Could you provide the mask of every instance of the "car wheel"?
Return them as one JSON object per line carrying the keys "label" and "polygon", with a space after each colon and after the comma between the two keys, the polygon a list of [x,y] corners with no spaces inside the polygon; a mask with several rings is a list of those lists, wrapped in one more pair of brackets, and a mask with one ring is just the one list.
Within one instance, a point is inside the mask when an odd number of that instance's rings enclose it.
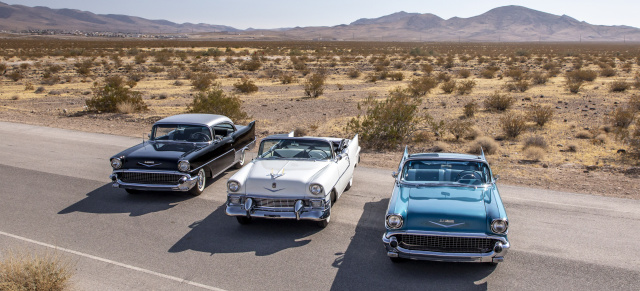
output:
{"label": "car wheel", "polygon": [[345,189],[345,191],[348,191],[352,186],[353,182],[353,178],[351,178],[348,184]]}
{"label": "car wheel", "polygon": [[394,263],[401,263],[407,261],[403,258],[397,257],[390,257],[390,260]]}
{"label": "car wheel", "polygon": [[331,215],[328,215],[330,216],[325,219],[320,221],[317,221],[317,223],[318,227],[322,228],[326,228],[328,225],[330,221],[331,217]]}
{"label": "car wheel", "polygon": [[239,224],[243,225],[250,224],[252,220],[251,217],[241,216],[236,216],[236,218]]}
{"label": "car wheel", "polygon": [[239,169],[243,167],[245,163],[245,150],[242,150],[240,160],[233,166],[238,169]]}
{"label": "car wheel", "polygon": [[206,174],[203,167],[198,172],[197,177],[198,175],[198,179],[196,183],[196,184],[189,192],[191,195],[196,196],[200,195],[203,192],[206,185]]}
{"label": "car wheel", "polygon": [[135,195],[140,194],[144,191],[132,189],[125,189],[125,190],[128,194]]}

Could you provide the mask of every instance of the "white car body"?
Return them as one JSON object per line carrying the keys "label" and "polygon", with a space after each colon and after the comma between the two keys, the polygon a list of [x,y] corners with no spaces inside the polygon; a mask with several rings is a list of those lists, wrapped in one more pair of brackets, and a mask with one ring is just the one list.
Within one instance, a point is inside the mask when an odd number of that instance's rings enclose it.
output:
{"label": "white car body", "polygon": [[[352,139],[317,137],[294,137],[290,134],[269,136],[263,139],[258,157],[246,165],[228,180],[228,197],[226,211],[227,215],[238,217],[239,223],[248,223],[252,217],[264,218],[310,220],[318,221],[321,226],[326,226],[330,218],[331,206],[352,184],[354,169],[359,161],[360,148],[357,135]],[[305,143],[329,144],[331,149],[330,156],[328,148],[318,149],[312,146],[305,148]],[[316,194],[311,192],[311,185],[319,185],[323,190]],[[263,146],[278,143],[264,150]],[[308,156],[308,158],[295,158],[302,155]],[[281,144],[283,148],[275,148]],[[295,156],[286,157],[287,154]],[[270,154],[270,158],[264,158]]]}

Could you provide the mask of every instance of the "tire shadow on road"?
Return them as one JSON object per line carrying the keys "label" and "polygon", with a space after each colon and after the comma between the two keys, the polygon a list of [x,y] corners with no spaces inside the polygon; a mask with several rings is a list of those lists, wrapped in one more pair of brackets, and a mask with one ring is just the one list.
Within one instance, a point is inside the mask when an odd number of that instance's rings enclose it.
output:
{"label": "tire shadow on road", "polygon": [[170,254],[190,250],[212,254],[221,253],[232,253],[255,252],[255,256],[267,256],[288,249],[307,245],[311,240],[305,238],[321,230],[315,223],[308,221],[282,220],[254,219],[250,224],[240,225],[234,217],[230,217],[225,214],[225,205],[222,205],[204,219],[193,223],[189,225],[190,231],[169,249]]}
{"label": "tire shadow on road", "polygon": [[393,264],[387,256],[381,239],[384,232],[384,215],[389,199],[384,199],[377,202],[369,202],[364,205],[364,211],[357,224],[355,233],[345,253],[337,253],[333,266],[339,269],[333,282],[331,290],[487,290],[487,284],[485,278],[494,272],[495,267],[484,264],[472,263],[452,263],[421,261],[407,261]]}

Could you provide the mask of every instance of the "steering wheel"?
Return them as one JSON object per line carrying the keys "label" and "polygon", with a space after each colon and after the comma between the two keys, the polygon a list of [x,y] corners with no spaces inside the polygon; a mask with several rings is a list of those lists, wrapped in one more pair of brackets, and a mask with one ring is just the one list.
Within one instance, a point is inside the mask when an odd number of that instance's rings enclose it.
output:
{"label": "steering wheel", "polygon": [[463,171],[459,173],[456,177],[455,181],[458,182],[460,182],[460,180],[470,180],[474,179],[480,181],[482,181],[482,175],[475,171],[466,170],[468,171]]}
{"label": "steering wheel", "polygon": [[191,136],[189,138],[190,141],[209,141],[210,139],[208,135],[202,132],[198,132],[191,134]]}
{"label": "steering wheel", "polygon": [[317,151],[323,155],[324,156],[320,158],[323,159],[328,159],[331,155],[327,152],[325,150],[319,149],[310,149],[308,153],[310,157],[313,157],[312,152],[316,153],[315,152]]}

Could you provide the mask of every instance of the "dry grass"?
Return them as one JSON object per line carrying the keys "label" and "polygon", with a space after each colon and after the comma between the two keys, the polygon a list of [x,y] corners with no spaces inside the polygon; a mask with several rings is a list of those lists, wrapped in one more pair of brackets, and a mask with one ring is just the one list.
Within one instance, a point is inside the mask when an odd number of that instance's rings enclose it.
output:
{"label": "dry grass", "polygon": [[4,257],[0,264],[0,290],[14,291],[31,290],[42,290],[55,291],[68,290],[70,286],[69,281],[73,274],[73,265],[60,256],[55,254],[37,255],[14,254],[10,253]]}

